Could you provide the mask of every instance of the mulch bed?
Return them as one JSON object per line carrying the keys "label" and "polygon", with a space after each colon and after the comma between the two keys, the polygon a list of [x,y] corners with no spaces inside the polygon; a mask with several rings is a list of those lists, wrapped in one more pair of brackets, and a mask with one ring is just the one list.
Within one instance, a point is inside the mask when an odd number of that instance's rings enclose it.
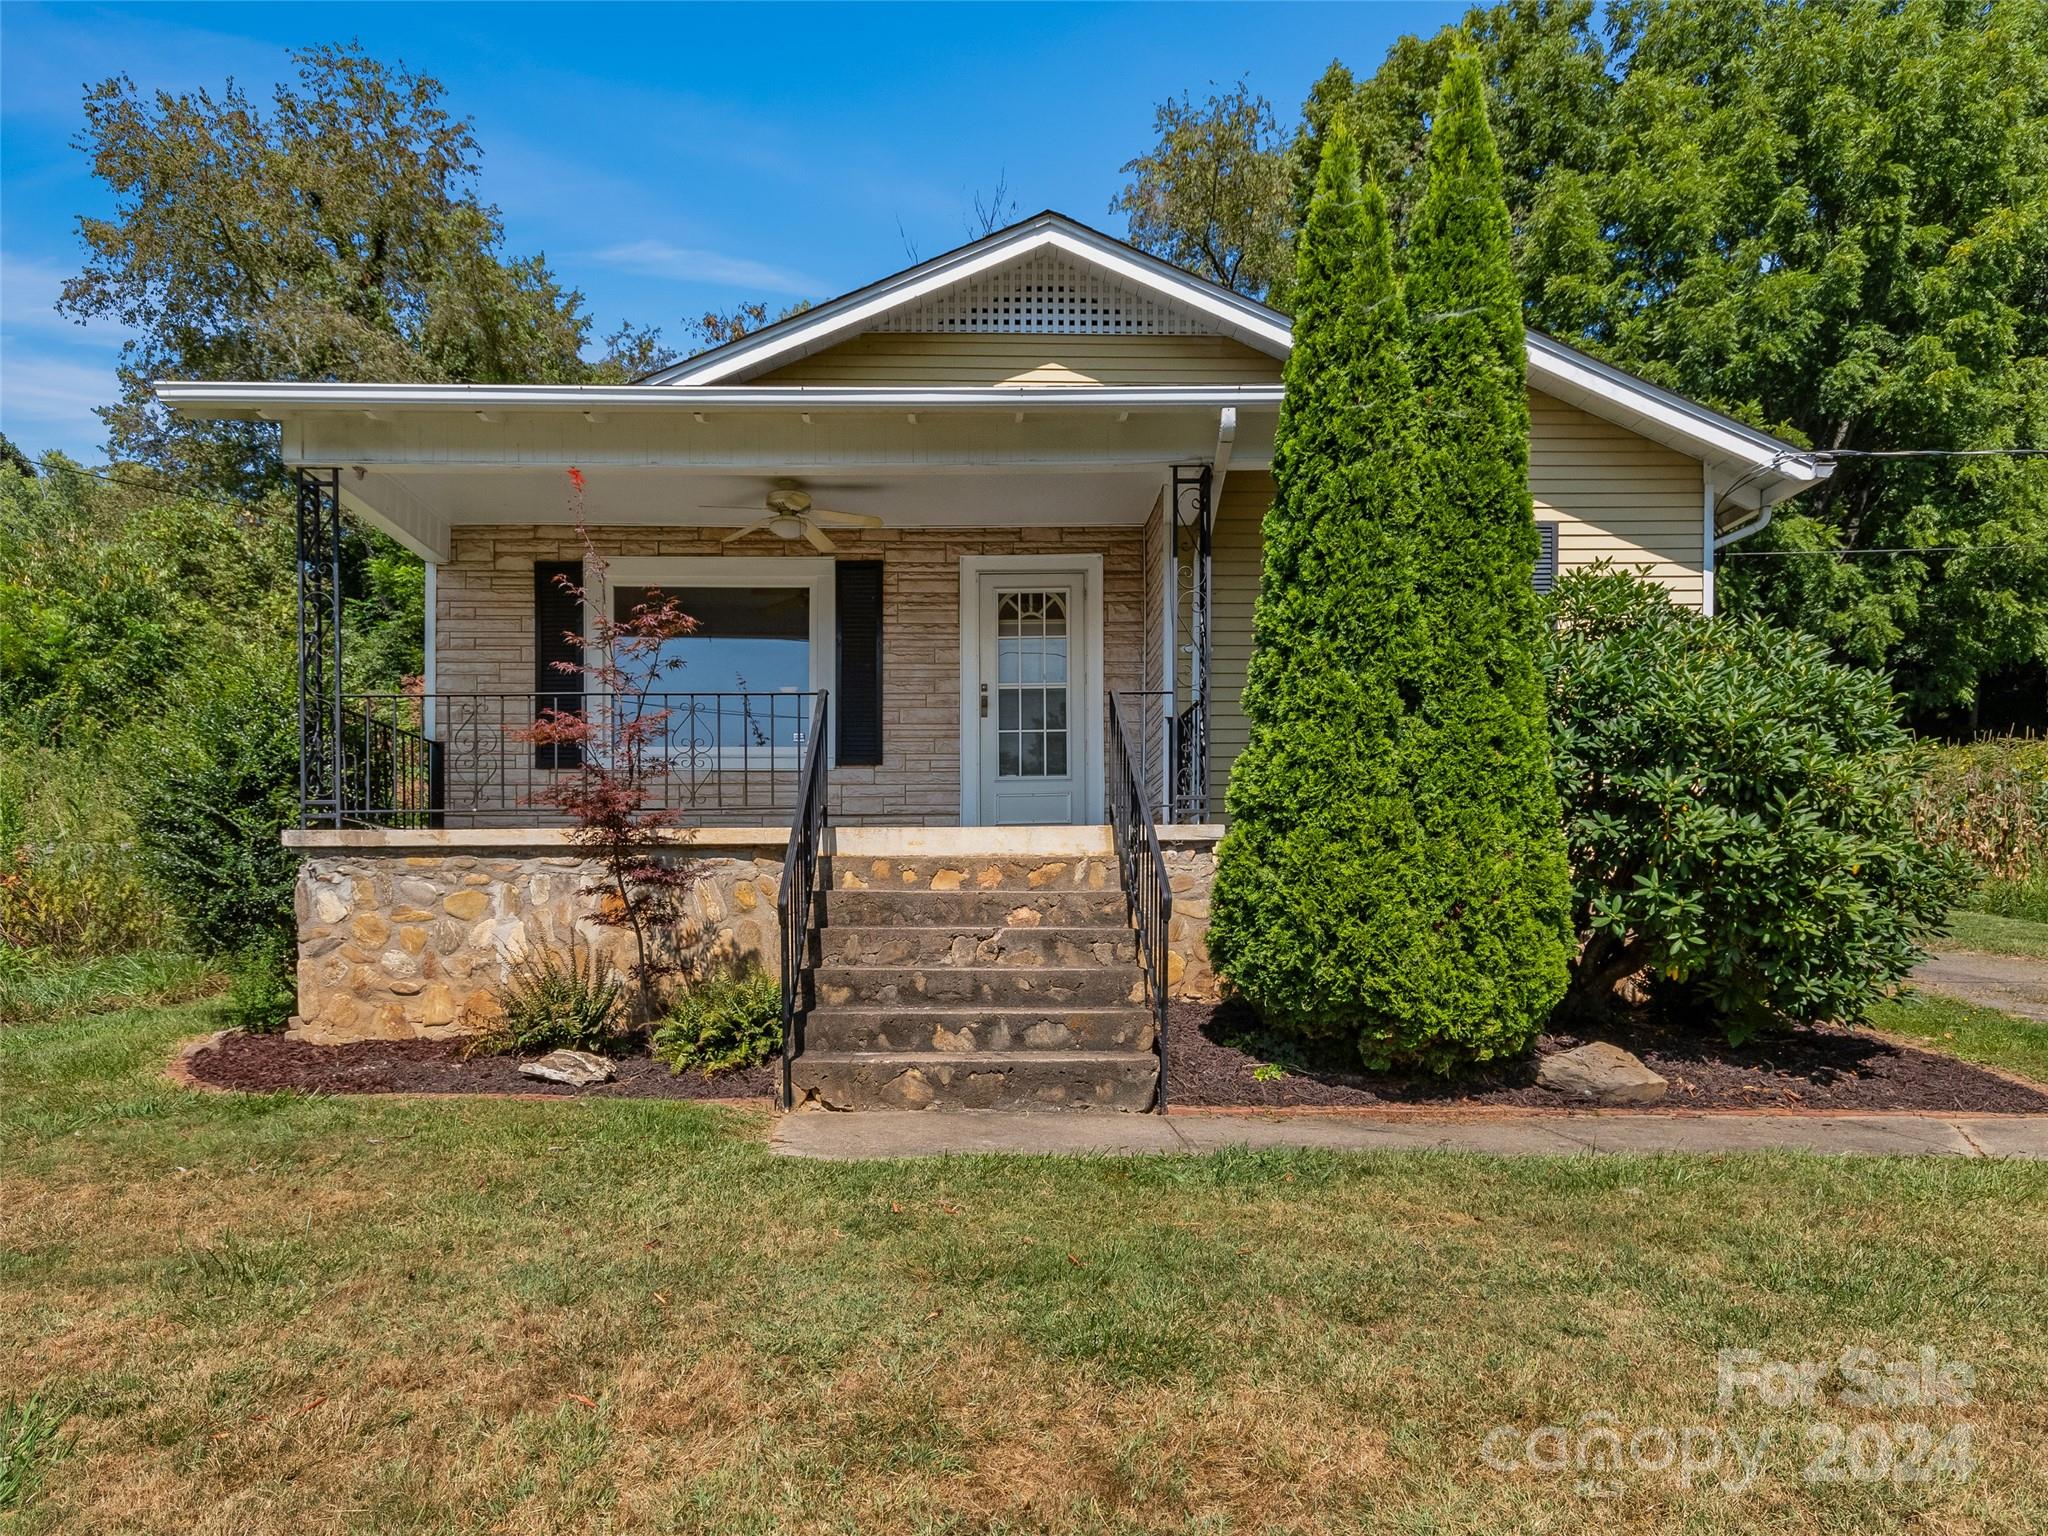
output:
{"label": "mulch bed", "polygon": [[558,1096],[565,1097],[755,1100],[768,1104],[779,1081],[779,1058],[759,1066],[705,1076],[691,1071],[675,1076],[666,1064],[647,1056],[617,1058],[615,1081],[580,1090],[519,1075],[519,1057],[461,1057],[462,1042],[451,1040],[368,1041],[341,1045],[314,1045],[276,1035],[262,1036],[228,1033],[214,1047],[194,1053],[186,1064],[191,1077],[210,1086],[249,1091],[293,1090],[312,1093],[359,1094],[407,1093]]}
{"label": "mulch bed", "polygon": [[[1603,1039],[1635,1054],[1670,1084],[1659,1110],[1763,1110],[2048,1113],[2048,1093],[1959,1060],[1846,1028],[1814,1027],[1732,1048],[1716,1033],[1625,1019],[1594,1034],[1548,1033],[1537,1041],[1538,1056]],[[1262,1058],[1232,1043],[1257,1031],[1256,1020],[1240,1004],[1174,1004],[1168,1033],[1170,1101],[1177,1107],[1344,1108],[1560,1108],[1559,1096],[1535,1084],[1535,1059],[1506,1064],[1494,1072],[1453,1080],[1341,1069],[1294,1071],[1274,1081],[1254,1079]]]}

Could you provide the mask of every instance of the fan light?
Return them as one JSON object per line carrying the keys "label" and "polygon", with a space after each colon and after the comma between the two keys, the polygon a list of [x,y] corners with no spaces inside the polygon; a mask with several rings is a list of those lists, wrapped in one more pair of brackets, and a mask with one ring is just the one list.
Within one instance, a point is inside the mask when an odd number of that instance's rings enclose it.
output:
{"label": "fan light", "polygon": [[805,524],[799,517],[788,515],[780,515],[768,520],[766,525],[769,531],[785,541],[793,541],[803,536]]}

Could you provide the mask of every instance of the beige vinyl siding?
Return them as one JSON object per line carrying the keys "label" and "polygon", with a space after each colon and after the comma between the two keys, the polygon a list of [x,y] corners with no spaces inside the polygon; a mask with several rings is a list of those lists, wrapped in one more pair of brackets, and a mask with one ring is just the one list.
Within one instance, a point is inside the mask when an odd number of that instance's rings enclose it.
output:
{"label": "beige vinyl siding", "polygon": [[[1697,608],[1702,601],[1702,471],[1699,462],[1551,398],[1531,393],[1531,484],[1537,520],[1557,522],[1560,573],[1608,559],[1626,568],[1644,568],[1682,603]],[[1231,472],[1217,510],[1212,569],[1213,594],[1210,783],[1218,811],[1228,771],[1248,736],[1241,705],[1261,563],[1261,521],[1273,493],[1269,474]]]}
{"label": "beige vinyl siding", "polygon": [[866,333],[754,379],[753,383],[794,386],[1042,384],[1048,386],[1230,385],[1278,382],[1282,362],[1225,337],[990,333]]}
{"label": "beige vinyl siding", "polygon": [[1248,730],[1240,703],[1252,647],[1253,613],[1258,591],[1262,560],[1261,522],[1273,499],[1273,479],[1267,471],[1230,471],[1216,508],[1211,567],[1211,650],[1209,746],[1209,781],[1210,815],[1220,818],[1229,768],[1246,743]]}
{"label": "beige vinyl siding", "polygon": [[1530,481],[1536,519],[1558,523],[1559,573],[1588,566],[1603,558],[1628,569],[1643,568],[1684,605],[1698,609],[1703,599],[1703,480],[1700,462],[1552,398],[1531,393]]}

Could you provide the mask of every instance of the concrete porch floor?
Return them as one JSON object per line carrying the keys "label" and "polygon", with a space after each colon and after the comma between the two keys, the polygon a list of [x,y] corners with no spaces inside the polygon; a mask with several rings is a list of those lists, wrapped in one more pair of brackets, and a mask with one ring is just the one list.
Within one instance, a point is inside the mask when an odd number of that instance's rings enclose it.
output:
{"label": "concrete porch floor", "polygon": [[2048,1158],[2048,1115],[1796,1114],[1493,1113],[1456,1120],[1407,1112],[1297,1115],[1178,1112],[1170,1114],[855,1111],[783,1115],[771,1134],[771,1150],[780,1155],[841,1162],[969,1154],[1108,1155],[1208,1153],[1234,1147],[1369,1151],[1461,1151],[1508,1155],[1556,1155],[1800,1151],[1835,1155]]}

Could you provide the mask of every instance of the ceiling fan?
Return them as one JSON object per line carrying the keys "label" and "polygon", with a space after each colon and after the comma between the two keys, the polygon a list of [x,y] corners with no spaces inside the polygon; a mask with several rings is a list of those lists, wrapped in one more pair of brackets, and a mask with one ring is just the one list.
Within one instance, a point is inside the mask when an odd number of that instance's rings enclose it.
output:
{"label": "ceiling fan", "polygon": [[[726,544],[765,530],[784,540],[804,539],[821,552],[834,553],[838,548],[818,524],[823,523],[842,528],[871,529],[882,527],[882,519],[873,515],[844,512],[815,506],[809,493],[792,479],[777,480],[764,497],[765,516],[723,537]],[[755,511],[753,507],[725,506],[709,510]]]}

